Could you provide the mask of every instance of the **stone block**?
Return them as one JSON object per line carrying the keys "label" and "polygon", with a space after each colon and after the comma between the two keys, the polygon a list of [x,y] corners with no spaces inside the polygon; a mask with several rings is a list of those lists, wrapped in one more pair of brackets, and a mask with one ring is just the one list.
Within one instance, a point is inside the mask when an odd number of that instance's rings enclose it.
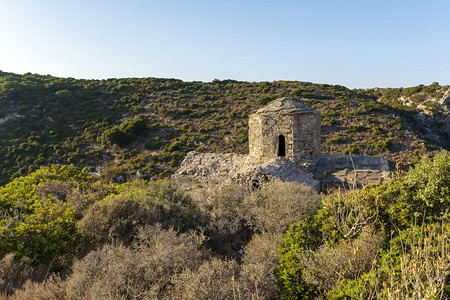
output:
{"label": "stone block", "polygon": [[319,171],[316,170],[315,175],[315,176],[317,179],[321,179],[325,177],[326,173]]}
{"label": "stone block", "polygon": [[349,159],[345,156],[338,156],[335,161],[338,164],[346,164],[348,160]]}
{"label": "stone block", "polygon": [[326,174],[328,175],[324,178],[323,178],[322,182],[325,183],[332,183],[333,181],[333,176],[332,178],[331,174]]}
{"label": "stone block", "polygon": [[370,167],[373,168],[378,167],[380,164],[380,159],[377,157],[372,157],[370,161]]}
{"label": "stone block", "polygon": [[361,156],[358,163],[359,166],[368,166],[370,162],[370,157],[365,155],[363,156]]}

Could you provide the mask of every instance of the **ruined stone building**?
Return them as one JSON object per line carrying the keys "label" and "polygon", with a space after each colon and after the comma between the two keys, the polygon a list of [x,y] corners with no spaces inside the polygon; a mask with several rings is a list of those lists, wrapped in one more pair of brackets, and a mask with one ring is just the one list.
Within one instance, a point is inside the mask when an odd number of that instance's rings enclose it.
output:
{"label": "ruined stone building", "polygon": [[321,117],[320,112],[313,110],[298,100],[290,98],[280,98],[271,102],[266,106],[258,110],[249,116],[249,155],[257,157],[267,157],[271,158],[284,157],[295,163],[300,164],[303,162],[309,163],[314,161],[320,153],[321,125]]}
{"label": "ruined stone building", "polygon": [[298,99],[284,97],[274,100],[267,105],[259,109],[249,117],[249,155],[233,154],[221,154],[190,152],[172,178],[176,184],[182,188],[188,189],[194,185],[206,187],[214,187],[225,182],[231,181],[247,185],[252,188],[256,187],[261,183],[275,178],[285,181],[293,181],[302,183],[318,190],[323,190],[333,187],[341,187],[358,186],[370,184],[380,184],[389,174],[389,167],[387,158],[379,156],[355,155],[337,155],[320,153],[321,141],[321,112],[315,111]]}

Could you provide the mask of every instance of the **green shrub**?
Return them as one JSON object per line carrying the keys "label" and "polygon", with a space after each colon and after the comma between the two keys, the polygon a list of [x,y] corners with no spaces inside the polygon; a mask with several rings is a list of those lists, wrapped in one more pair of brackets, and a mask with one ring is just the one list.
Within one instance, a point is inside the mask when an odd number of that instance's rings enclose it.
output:
{"label": "green shrub", "polygon": [[314,237],[317,237],[317,233],[310,232],[312,228],[312,221],[293,224],[285,234],[283,240],[278,249],[278,253],[280,258],[280,263],[275,273],[282,299],[303,299],[312,298],[317,294],[317,290],[314,285],[307,283],[304,279],[303,275],[304,271],[304,267],[300,257],[304,250],[310,249],[315,246]]}
{"label": "green shrub", "polygon": [[173,227],[180,231],[185,231],[193,228],[197,225],[198,219],[198,215],[197,208],[188,195],[178,191],[174,188],[170,182],[166,181],[152,182],[150,183],[135,181],[121,185],[117,194],[108,196],[102,200],[97,202],[87,210],[85,215],[78,225],[82,232],[99,243],[105,243],[111,241],[117,240],[127,244],[132,242],[139,226],[159,223],[163,224],[165,228]]}
{"label": "green shrub", "polygon": [[383,217],[385,222],[390,223],[401,228],[411,226],[416,223],[427,222],[439,222],[442,220],[447,220],[450,216],[450,152],[446,151],[441,151],[433,158],[426,157],[422,158],[418,164],[413,167],[404,175],[395,177],[388,183],[380,188],[382,191],[381,204],[383,212]]}
{"label": "green shrub", "polygon": [[27,176],[18,178],[0,189],[0,206],[3,210],[0,220],[0,257],[10,252],[15,254],[18,258],[26,256],[33,260],[33,264],[45,264],[51,269],[67,266],[70,262],[83,248],[84,242],[75,225],[79,218],[79,214],[69,207],[65,201],[74,188],[85,189],[93,182],[93,178],[84,172],[69,166],[62,166],[54,165],[50,167],[43,167]]}
{"label": "green shrub", "polygon": [[99,139],[102,144],[107,145],[111,145],[116,144],[120,146],[123,146],[131,142],[138,136],[144,133],[148,128],[147,123],[144,119],[140,118],[136,118],[132,119],[129,119],[121,123],[120,125],[112,127],[104,132]]}
{"label": "green shrub", "polygon": [[[335,299],[367,299],[372,297],[410,299],[407,297],[433,299],[444,294],[450,273],[448,222],[450,195],[449,166],[450,160],[448,151],[441,151],[432,159],[425,157],[406,173],[396,177],[379,187],[366,187],[361,190],[344,193],[340,192],[330,195],[323,200],[317,214],[293,226],[287,231],[279,248],[280,262],[276,275],[283,297],[290,299],[305,298],[314,296]],[[384,232],[391,233],[391,242]]]}
{"label": "green shrub", "polygon": [[338,286],[328,292],[327,297],[331,299],[367,299],[376,296],[382,299],[447,299],[450,295],[449,289],[450,271],[450,241],[450,224],[430,224],[423,226],[415,226],[400,232],[400,235],[390,241],[389,245],[379,254],[379,259],[373,269],[354,280],[342,280]]}
{"label": "green shrub", "polygon": [[0,221],[0,235],[1,239],[0,250],[0,254],[11,252],[20,257],[26,256],[32,259],[36,263],[40,263],[55,268],[66,266],[82,247],[83,240],[75,225],[77,217],[74,211],[68,208],[66,204],[53,203],[49,200],[45,200],[35,201],[29,208],[32,212],[16,219],[9,218]]}

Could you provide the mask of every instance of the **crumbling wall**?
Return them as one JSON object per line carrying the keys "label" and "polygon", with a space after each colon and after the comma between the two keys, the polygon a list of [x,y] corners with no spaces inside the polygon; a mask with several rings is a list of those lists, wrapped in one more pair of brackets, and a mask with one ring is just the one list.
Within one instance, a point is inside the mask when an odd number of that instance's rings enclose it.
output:
{"label": "crumbling wall", "polygon": [[256,187],[265,182],[276,179],[284,181],[297,182],[304,184],[319,191],[320,185],[319,181],[314,179],[312,174],[307,173],[290,161],[284,158],[253,157],[245,155],[235,154],[199,153],[192,150],[185,158],[180,167],[172,177],[172,179],[179,188],[187,190],[194,189],[207,189],[216,188],[220,185],[231,182],[244,185],[251,189]]}

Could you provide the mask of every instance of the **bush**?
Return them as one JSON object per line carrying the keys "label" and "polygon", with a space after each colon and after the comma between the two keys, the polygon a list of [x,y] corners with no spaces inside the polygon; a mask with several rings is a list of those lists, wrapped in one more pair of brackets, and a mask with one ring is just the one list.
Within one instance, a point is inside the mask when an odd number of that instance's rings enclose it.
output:
{"label": "bush", "polygon": [[116,144],[119,146],[123,146],[131,142],[138,136],[144,133],[148,128],[147,123],[144,119],[140,118],[136,118],[132,119],[129,119],[123,122],[119,125],[111,128],[105,131],[101,136],[99,140],[104,145],[111,145]]}
{"label": "bush", "polygon": [[173,230],[165,230],[159,225],[139,228],[136,241],[132,248],[108,245],[99,250],[91,252],[81,260],[75,263],[73,269],[73,274],[67,278],[66,299],[103,299],[107,298],[118,299],[161,299],[166,297],[172,281],[172,277],[186,269],[195,269],[199,267],[207,254],[200,248],[204,239],[200,236],[189,234],[178,234]]}
{"label": "bush", "polygon": [[198,213],[197,208],[188,195],[178,191],[173,187],[170,181],[166,181],[152,182],[150,183],[135,181],[120,186],[119,190],[117,195],[111,195],[102,200],[97,202],[88,209],[84,217],[78,224],[78,226],[82,232],[99,243],[104,243],[115,240],[128,244],[132,241],[136,233],[138,226],[159,223],[163,224],[165,228],[173,227],[177,230],[184,231],[197,227],[198,217]]}
{"label": "bush", "polygon": [[234,299],[238,298],[239,292],[237,280],[238,268],[238,264],[233,260],[221,260],[217,258],[213,258],[213,259],[206,261],[196,270],[187,269],[173,280],[174,286],[171,297],[170,296],[165,299]]}
{"label": "bush", "polygon": [[83,247],[83,240],[76,228],[75,224],[77,220],[75,212],[68,208],[66,204],[62,204],[53,203],[48,200],[40,200],[31,205],[32,213],[20,217],[15,219],[0,220],[0,235],[1,239],[0,250],[1,255],[10,252],[15,253],[19,257],[26,256],[31,258],[35,264],[41,263],[50,267],[50,269],[56,269],[68,265],[74,257]]}
{"label": "bush", "polygon": [[[403,299],[418,298],[433,299],[449,295],[444,286],[448,283],[450,272],[448,224],[449,208],[449,152],[443,151],[432,159],[425,158],[406,173],[393,179],[378,187],[366,187],[361,190],[344,193],[340,191],[325,198],[317,214],[293,226],[287,231],[279,248],[280,262],[276,274],[282,296],[286,298],[325,297],[332,299],[365,299],[377,297]],[[384,232],[391,233],[390,239]]]}
{"label": "bush", "polygon": [[302,222],[291,225],[284,235],[283,240],[278,248],[278,252],[280,259],[280,263],[275,272],[276,277],[282,299],[304,299],[313,298],[316,294],[315,286],[306,282],[303,277],[304,267],[299,255],[305,250],[317,247],[316,242],[319,243],[321,241],[313,241],[317,236],[317,232],[311,232],[312,227],[311,220],[307,222]]}
{"label": "bush", "polygon": [[277,252],[278,245],[281,241],[281,235],[277,234],[267,234],[254,235],[249,243],[245,247],[245,248],[240,269],[240,295],[244,299],[275,299],[279,296],[276,277],[275,277],[274,273],[279,263],[279,258]]}
{"label": "bush", "polygon": [[317,214],[311,216],[304,221],[291,226],[284,236],[283,242],[279,245],[280,264],[276,272],[278,282],[283,297],[291,299],[321,295],[323,291],[333,287],[340,279],[348,277],[353,278],[365,271],[371,265],[378,246],[384,238],[383,234],[372,234],[377,218],[376,196],[370,187],[361,190],[346,193],[339,191],[326,197],[322,202]]}
{"label": "bush", "polygon": [[439,222],[442,220],[448,220],[450,216],[450,152],[444,150],[440,152],[432,159],[428,157],[424,157],[418,164],[413,167],[404,175],[395,177],[392,181],[381,187],[382,192],[381,197],[381,204],[383,211],[383,218],[385,222],[390,223],[395,227],[405,228],[421,222]]}
{"label": "bush", "polygon": [[0,261],[0,293],[12,293],[16,289],[20,288],[24,284],[26,280],[32,279],[37,280],[42,280],[45,274],[43,269],[39,268],[33,268],[31,264],[31,260],[27,257],[23,257],[19,259],[15,259],[14,254],[10,253],[6,255]]}
{"label": "bush", "polygon": [[403,231],[389,243],[388,247],[381,252],[378,263],[373,269],[354,280],[342,280],[338,286],[327,293],[328,299],[341,299],[345,298],[358,299],[367,299],[376,295],[380,298],[385,299],[447,299],[450,295],[450,250],[448,246],[450,242],[450,224],[429,224],[423,227],[415,226]]}
{"label": "bush", "polygon": [[343,241],[339,244],[333,246],[325,244],[321,246],[315,251],[311,250],[304,251],[300,256],[304,269],[303,277],[305,282],[315,286],[320,290],[329,290],[335,287],[338,282],[344,279],[356,279],[364,273],[370,270],[376,260],[378,248],[385,240],[384,232],[378,232],[371,227],[365,227],[361,233],[356,239],[348,241]]}
{"label": "bush", "polygon": [[242,215],[242,203],[244,199],[248,194],[247,188],[243,186],[234,184],[227,184],[221,186],[210,193],[199,195],[194,199],[202,211],[204,228],[204,232],[208,238],[207,244],[218,253],[234,257],[239,257],[243,246],[249,241],[252,233],[246,224],[245,220]]}
{"label": "bush", "polygon": [[28,281],[24,284],[22,288],[15,290],[14,294],[6,299],[13,300],[54,300],[67,299],[65,292],[65,283],[61,279],[61,278],[53,274],[48,277],[48,279],[42,282]]}
{"label": "bush", "polygon": [[150,214],[139,202],[134,199],[127,198],[122,195],[116,195],[108,197],[102,201],[97,202],[87,210],[86,215],[78,223],[78,227],[81,232],[99,243],[105,243],[113,240],[117,240],[126,243],[130,243],[136,233],[136,227],[145,223],[147,217],[151,218]]}
{"label": "bush", "polygon": [[290,182],[273,181],[263,185],[260,189],[253,192],[245,198],[243,205],[244,209],[244,216],[248,224],[254,228],[256,232],[284,233],[290,225],[296,222],[302,221],[310,215],[316,212],[321,197],[314,191],[308,187],[297,183]]}

